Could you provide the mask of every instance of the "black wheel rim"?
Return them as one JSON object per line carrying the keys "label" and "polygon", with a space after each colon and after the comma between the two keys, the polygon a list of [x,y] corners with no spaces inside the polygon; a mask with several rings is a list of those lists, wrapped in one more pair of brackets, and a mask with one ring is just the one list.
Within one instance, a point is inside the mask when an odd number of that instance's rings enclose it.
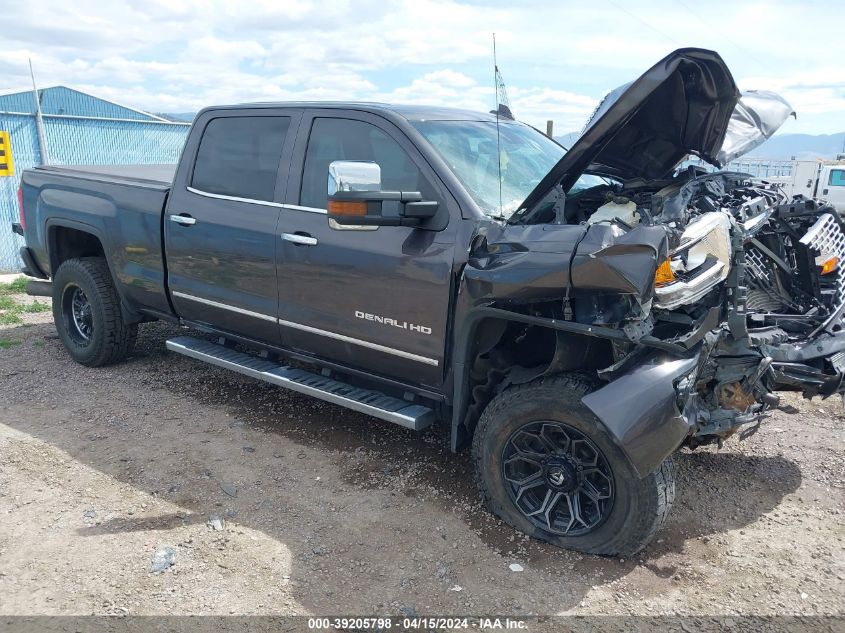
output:
{"label": "black wheel rim", "polygon": [[67,323],[67,330],[72,339],[83,345],[89,342],[93,334],[93,317],[91,304],[84,291],[78,286],[71,285],[65,288],[63,299],[63,309]]}
{"label": "black wheel rim", "polygon": [[604,522],[612,509],[614,497],[613,475],[608,462],[598,447],[585,434],[566,424],[554,421],[538,421],[527,424],[513,432],[505,444],[502,455],[502,468],[504,480],[511,500],[524,517],[544,531],[563,536],[580,536],[595,530]]}

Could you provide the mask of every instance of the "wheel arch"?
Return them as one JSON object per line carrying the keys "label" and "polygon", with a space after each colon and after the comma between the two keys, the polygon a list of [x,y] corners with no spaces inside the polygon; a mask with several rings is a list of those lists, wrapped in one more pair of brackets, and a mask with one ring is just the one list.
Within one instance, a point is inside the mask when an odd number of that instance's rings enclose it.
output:
{"label": "wheel arch", "polygon": [[[523,384],[544,376],[583,370],[593,371],[613,364],[612,341],[624,342],[617,331],[556,319],[538,317],[487,307],[472,311],[457,339],[454,368],[454,385],[451,424],[451,449],[456,451],[464,447],[472,438],[477,420],[487,403],[507,386]],[[654,471],[662,461],[679,447],[693,425],[679,405],[677,385],[682,378],[697,370],[699,354],[696,350],[680,356],[668,345],[652,346],[638,362],[619,372],[582,400],[612,437],[640,476],[645,476]],[[524,368],[506,357],[502,380],[484,393],[470,380],[475,358],[497,348],[515,325],[539,327],[554,341],[554,353],[547,354],[548,362]],[[598,341],[605,351],[595,354],[593,341]]]}
{"label": "wheel arch", "polygon": [[[474,424],[487,402],[481,402],[480,410],[473,410],[474,401],[479,395],[479,386],[471,377],[478,360],[491,353],[501,351],[501,357],[491,361],[503,375],[503,383],[488,384],[487,388],[497,390],[486,394],[490,400],[503,385],[525,383],[543,375],[580,369],[596,369],[610,364],[610,341],[603,338],[559,329],[552,326],[557,322],[553,319],[544,320],[514,312],[492,308],[481,308],[472,311],[457,334],[453,370],[453,398],[451,422],[451,450],[457,451],[468,445],[474,430]],[[529,346],[533,351],[526,360],[524,353],[519,355],[520,364],[512,352],[512,344],[518,334],[529,331],[534,339]]]}
{"label": "wheel arch", "polygon": [[136,323],[142,320],[143,316],[128,305],[123,290],[117,280],[113,264],[105,246],[108,242],[105,237],[105,231],[99,227],[74,220],[62,219],[49,219],[45,226],[47,253],[51,276],[54,276],[60,265],[69,259],[87,257],[102,257],[106,262],[114,287],[120,299],[120,305],[123,318],[126,323]]}

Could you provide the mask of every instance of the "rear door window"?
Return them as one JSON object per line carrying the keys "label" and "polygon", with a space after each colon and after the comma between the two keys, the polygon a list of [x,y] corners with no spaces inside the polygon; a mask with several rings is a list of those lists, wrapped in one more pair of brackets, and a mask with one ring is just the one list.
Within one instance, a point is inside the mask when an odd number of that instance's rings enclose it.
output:
{"label": "rear door window", "polygon": [[192,187],[203,192],[261,201],[273,201],[277,174],[283,146],[290,124],[290,117],[245,116],[241,117],[223,117],[212,119],[206,126],[199,145],[191,183]]}

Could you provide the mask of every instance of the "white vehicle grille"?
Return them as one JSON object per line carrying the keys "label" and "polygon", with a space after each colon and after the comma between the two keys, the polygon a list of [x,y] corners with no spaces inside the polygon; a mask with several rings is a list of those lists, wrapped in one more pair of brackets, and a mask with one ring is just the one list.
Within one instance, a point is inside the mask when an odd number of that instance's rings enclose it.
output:
{"label": "white vehicle grille", "polygon": [[[839,224],[832,214],[826,214],[821,215],[800,241],[801,243],[815,250],[822,260],[826,260],[833,256],[838,258],[840,267],[845,265],[845,236]],[[834,310],[845,303],[845,276],[840,269],[837,273],[837,284],[835,304]]]}

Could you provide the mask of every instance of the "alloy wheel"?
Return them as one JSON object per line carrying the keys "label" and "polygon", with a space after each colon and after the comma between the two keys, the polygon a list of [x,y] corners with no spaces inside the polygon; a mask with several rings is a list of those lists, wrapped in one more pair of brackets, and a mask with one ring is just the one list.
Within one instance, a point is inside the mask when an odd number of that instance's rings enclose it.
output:
{"label": "alloy wheel", "polygon": [[554,421],[538,421],[527,424],[513,432],[503,448],[502,461],[503,475],[511,501],[532,524],[550,533],[566,536],[579,536],[595,530],[611,512],[614,496],[613,475],[608,462],[598,447],[585,434],[566,424]]}
{"label": "alloy wheel", "polygon": [[64,313],[68,323],[68,332],[73,339],[83,345],[89,342],[93,334],[93,310],[90,302],[84,291],[78,286],[70,285],[64,290],[63,305]]}

